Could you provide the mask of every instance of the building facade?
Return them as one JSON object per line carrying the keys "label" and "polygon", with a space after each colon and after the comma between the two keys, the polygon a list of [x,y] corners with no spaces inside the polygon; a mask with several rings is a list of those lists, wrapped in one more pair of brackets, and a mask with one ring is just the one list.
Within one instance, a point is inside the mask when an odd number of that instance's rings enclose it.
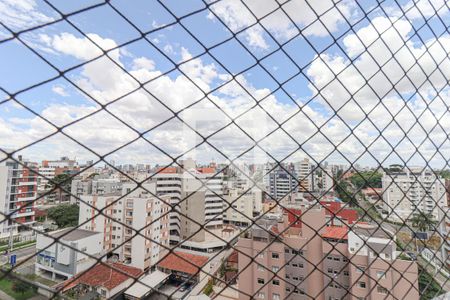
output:
{"label": "building facade", "polygon": [[[72,277],[81,272],[90,268],[97,263],[97,258],[100,258],[103,253],[102,238],[102,233],[75,228],[66,228],[54,232],[48,233],[48,236],[41,234],[37,234],[36,247],[36,257],[35,270],[36,274],[52,278],[52,280],[59,279],[67,279]],[[55,243],[56,237],[60,239]]]}
{"label": "building facade", "polygon": [[406,168],[402,171],[398,172],[388,172],[383,174],[382,180],[383,202],[383,209],[390,219],[401,222],[411,218],[416,214],[420,212],[431,215],[437,220],[439,217],[439,212],[446,204],[447,200],[446,191],[443,179],[430,170],[415,168]]}
{"label": "building facade", "polygon": [[[135,185],[131,183],[124,183],[122,192],[123,196],[119,194],[111,195],[93,195],[81,196],[79,222],[80,228],[103,233],[103,240],[104,250],[112,256],[116,256],[120,261],[138,268],[146,270],[154,265],[159,260],[159,255],[165,251],[165,247],[169,247],[169,211],[168,198],[158,199],[143,189],[134,189]],[[154,184],[146,184],[144,188],[154,192]],[[98,212],[102,210],[102,215]]]}
{"label": "building facade", "polygon": [[249,232],[240,238],[236,246],[239,251],[239,299],[326,299],[419,299],[417,282],[418,270],[415,262],[401,260],[396,255],[394,237],[369,225],[354,225],[354,231],[349,231],[347,226],[328,226],[324,208],[318,205],[301,215],[301,223],[309,225],[291,224],[285,214],[276,220],[263,220]]}
{"label": "building facade", "polygon": [[[37,196],[37,165],[23,160],[20,156],[18,161],[8,159],[0,163],[0,210],[2,214],[0,216],[0,238],[5,238],[11,235],[16,235],[25,230],[30,230],[28,226],[32,226],[35,221],[35,203]],[[9,216],[8,220],[4,221],[5,215]]]}

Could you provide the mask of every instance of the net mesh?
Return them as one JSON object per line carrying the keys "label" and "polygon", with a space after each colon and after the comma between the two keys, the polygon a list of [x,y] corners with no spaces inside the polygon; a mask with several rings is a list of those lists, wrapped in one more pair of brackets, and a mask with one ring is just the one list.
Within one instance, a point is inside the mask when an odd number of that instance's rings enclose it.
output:
{"label": "net mesh", "polygon": [[[87,283],[107,272],[129,286],[150,291],[150,298],[178,298],[207,294],[210,298],[307,299],[430,299],[445,293],[449,288],[448,241],[449,217],[446,184],[448,173],[448,95],[447,84],[449,73],[448,2],[427,0],[411,1],[196,1],[187,6],[171,1],[125,3],[120,1],[86,1],[69,8],[59,2],[46,0],[33,4],[25,17],[5,11],[15,5],[4,3],[5,13],[0,14],[0,48],[6,68],[2,73],[0,109],[14,107],[28,116],[29,124],[20,123],[17,116],[4,116],[5,139],[0,144],[1,162],[7,169],[5,203],[2,216],[5,256],[1,277],[20,290],[20,281],[52,298],[79,298],[91,291],[105,298],[116,297],[106,282]],[[75,203],[76,225],[54,233],[36,225],[37,213],[46,210],[51,218],[62,202]],[[66,169],[65,177],[46,172],[48,166],[32,164],[21,157],[46,157],[46,152],[90,158],[91,163]],[[82,185],[102,174],[118,180],[120,188],[104,191],[99,185],[89,192]],[[69,274],[68,279],[51,277],[55,282],[49,286],[22,270],[35,266],[45,273]],[[81,229],[101,232],[101,251],[86,250],[92,245],[73,242],[91,236]],[[23,230],[38,234],[36,250],[25,255],[17,249],[27,242]],[[158,270],[170,274],[169,281],[155,285],[143,272],[155,277]],[[61,97],[56,102],[44,91],[50,88]],[[8,73],[18,72],[20,79],[8,80]],[[78,270],[54,269],[72,265],[74,260]],[[27,67],[15,69],[15,63],[21,59]],[[172,45],[163,41],[170,35],[177,40]],[[154,164],[144,168],[137,157]],[[69,90],[81,100],[77,102],[67,95]],[[191,156],[197,158],[197,165],[189,166]],[[17,198],[12,197],[13,186],[18,186]],[[27,10],[18,3],[15,13]],[[61,226],[71,224],[67,214]],[[205,165],[211,157],[217,163]],[[52,102],[57,110],[46,109]],[[65,54],[75,59],[60,59]],[[37,184],[45,186],[37,192]]]}

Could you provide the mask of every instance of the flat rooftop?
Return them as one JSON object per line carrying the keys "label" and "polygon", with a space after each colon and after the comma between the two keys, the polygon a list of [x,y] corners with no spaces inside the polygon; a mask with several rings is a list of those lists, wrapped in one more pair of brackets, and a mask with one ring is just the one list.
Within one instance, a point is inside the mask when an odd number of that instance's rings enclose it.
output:
{"label": "flat rooftop", "polygon": [[75,241],[86,238],[93,235],[100,234],[99,232],[91,231],[77,228],[75,229],[72,227],[71,227],[63,229],[52,232],[49,233],[49,235],[55,238],[60,238],[60,236],[62,240],[69,241]]}

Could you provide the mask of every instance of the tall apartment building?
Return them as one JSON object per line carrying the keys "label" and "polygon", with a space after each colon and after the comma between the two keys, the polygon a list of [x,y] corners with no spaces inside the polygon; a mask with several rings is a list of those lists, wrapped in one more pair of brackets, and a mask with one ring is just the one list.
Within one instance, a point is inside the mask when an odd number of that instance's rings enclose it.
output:
{"label": "tall apartment building", "polygon": [[313,187],[313,167],[311,163],[308,158],[304,158],[303,160],[294,164],[295,169],[295,173],[300,183],[299,184],[298,189],[301,193],[302,192],[312,191]]}
{"label": "tall apartment building", "polygon": [[[79,222],[80,228],[103,233],[103,240],[104,250],[118,257],[119,260],[138,268],[147,269],[154,265],[159,260],[160,256],[169,245],[169,213],[170,207],[163,200],[168,201],[168,198],[158,199],[143,189],[133,190],[135,183],[124,183],[122,193],[127,195],[120,199],[121,194],[116,193],[111,195],[81,195]],[[155,193],[155,184],[146,184],[144,188]],[[104,214],[98,214],[102,208]]]}
{"label": "tall apartment building", "polygon": [[383,200],[383,208],[387,213],[390,219],[397,221],[403,221],[411,217],[416,213],[420,212],[432,214],[437,220],[439,216],[439,210],[443,208],[447,202],[445,185],[442,177],[438,176],[430,170],[418,168],[406,168],[402,171],[398,172],[390,172],[384,173],[382,178]]}
{"label": "tall apartment building", "polygon": [[278,167],[269,173],[268,177],[269,181],[269,186],[267,187],[268,191],[273,198],[279,200],[283,198],[289,194],[297,191],[298,187],[295,171],[293,165],[285,165],[284,168]]}
{"label": "tall apartment building", "polygon": [[[396,250],[395,237],[386,231],[367,224],[355,224],[349,232],[346,226],[328,226],[324,207],[317,205],[301,215],[302,226],[290,223],[286,213],[277,219],[263,219],[248,232],[240,238],[236,246],[239,251],[238,263],[239,275],[238,281],[239,291],[239,299],[316,299],[320,300],[339,299],[419,299],[417,278],[418,270],[416,262],[398,259]],[[298,209],[304,210],[305,206]]]}
{"label": "tall apartment building", "polygon": [[[183,167],[169,167],[157,169],[150,181],[156,183],[156,195],[168,197],[173,208],[170,213],[170,229],[171,243],[175,244],[181,241],[182,222],[181,209],[187,196],[193,193],[197,194],[195,198],[199,206],[197,212],[191,212],[196,214],[203,209],[204,220],[203,220],[205,228],[211,228],[220,227],[223,223],[223,176],[221,173],[217,174],[215,167],[197,167],[194,161],[189,159],[181,162]],[[203,193],[203,198],[200,197],[202,191]],[[192,196],[191,202],[193,202],[194,197]],[[185,223],[190,220],[184,220]]]}
{"label": "tall apartment building", "polygon": [[[0,238],[4,238],[10,236],[10,234],[16,235],[23,230],[30,230],[20,225],[32,225],[35,221],[35,208],[34,202],[37,196],[37,173],[37,168],[36,164],[25,161],[19,155],[18,162],[10,159],[0,162],[0,210],[2,214],[0,216]],[[11,215],[7,221],[2,221],[5,219],[5,215]]]}

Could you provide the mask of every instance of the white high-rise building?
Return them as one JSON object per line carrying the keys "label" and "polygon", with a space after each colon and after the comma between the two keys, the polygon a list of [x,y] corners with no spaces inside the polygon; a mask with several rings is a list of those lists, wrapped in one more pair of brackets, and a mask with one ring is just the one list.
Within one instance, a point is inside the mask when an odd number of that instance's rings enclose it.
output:
{"label": "white high-rise building", "polygon": [[443,208],[446,204],[446,192],[443,178],[437,175],[430,170],[419,168],[406,168],[402,171],[398,172],[392,172],[384,173],[382,179],[383,197],[384,209],[387,213],[390,219],[397,221],[403,221],[411,217],[416,213],[420,211],[426,214],[431,214],[434,218],[438,219],[439,215],[439,210]]}
{"label": "white high-rise building", "polygon": [[[171,243],[175,244],[181,241],[182,219],[180,215],[181,211],[181,206],[189,192],[193,193],[197,191],[204,191],[204,199],[202,199],[202,209],[204,209],[204,216],[205,228],[212,228],[221,226],[223,223],[223,177],[222,173],[216,174],[218,169],[214,166],[208,167],[196,167],[195,161],[189,159],[181,162],[183,168],[179,167],[168,167],[159,169],[153,176],[150,181],[156,183],[156,194],[159,196],[167,196],[173,209],[170,213],[170,235]],[[199,181],[194,185],[192,181]]]}
{"label": "white high-rise building", "polygon": [[313,190],[313,174],[312,165],[309,160],[308,158],[304,158],[303,160],[294,164],[296,176],[300,183],[298,189],[300,192],[309,191]]}

